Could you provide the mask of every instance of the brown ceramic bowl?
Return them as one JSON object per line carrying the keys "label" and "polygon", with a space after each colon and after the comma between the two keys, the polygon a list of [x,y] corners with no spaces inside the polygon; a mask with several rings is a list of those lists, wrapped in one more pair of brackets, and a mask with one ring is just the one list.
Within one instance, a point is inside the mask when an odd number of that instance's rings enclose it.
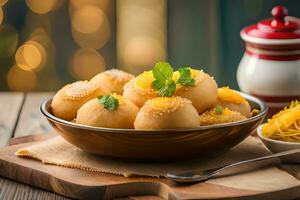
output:
{"label": "brown ceramic bowl", "polygon": [[145,130],[145,131],[130,129],[119,129],[94,127],[78,124],[60,119],[54,116],[51,112],[51,98],[42,103],[40,109],[54,129],[66,140],[70,143],[84,151],[100,155],[129,159],[148,160],[174,160],[196,158],[213,155],[227,150],[238,144],[259,126],[266,114],[267,108],[263,102],[252,96],[240,93],[249,101],[252,108],[256,108],[260,110],[259,114],[243,121],[225,124],[206,126],[199,126],[198,128],[169,130]]}

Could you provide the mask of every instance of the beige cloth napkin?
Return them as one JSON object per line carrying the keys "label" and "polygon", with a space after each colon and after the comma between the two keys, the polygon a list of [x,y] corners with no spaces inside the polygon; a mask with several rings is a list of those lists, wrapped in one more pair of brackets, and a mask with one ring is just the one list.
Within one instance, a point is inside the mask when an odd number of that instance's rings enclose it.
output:
{"label": "beige cloth napkin", "polygon": [[[146,163],[134,161],[123,161],[119,159],[98,156],[84,152],[76,147],[67,142],[59,136],[21,149],[16,152],[16,156],[28,157],[37,159],[46,164],[52,164],[67,167],[91,171],[111,173],[127,176],[132,175],[157,176],[161,176],[168,172],[177,172],[194,169],[205,169],[219,166],[224,164],[238,161],[268,154],[269,153],[258,139],[250,137],[233,149],[217,157],[203,160],[195,160],[178,162],[160,163]],[[257,167],[257,163],[249,164],[243,167],[243,170],[249,170]]]}
{"label": "beige cloth napkin", "polygon": [[[205,169],[219,166],[224,164],[269,154],[259,139],[250,137],[234,148],[223,154],[217,157],[201,160],[197,160],[167,163],[149,163],[122,161],[118,159],[114,159],[95,155],[84,152],[67,142],[59,136],[51,139],[28,146],[21,149],[16,152],[17,156],[33,158],[42,161],[43,163],[84,170],[117,174],[127,176],[134,175],[138,175],[158,177],[163,175],[168,172],[177,172],[196,169]],[[300,185],[300,181],[286,172],[281,170],[267,162],[262,163],[253,163],[226,170],[226,173],[219,177],[208,181],[207,182],[219,185],[240,189],[260,191],[271,191]]]}

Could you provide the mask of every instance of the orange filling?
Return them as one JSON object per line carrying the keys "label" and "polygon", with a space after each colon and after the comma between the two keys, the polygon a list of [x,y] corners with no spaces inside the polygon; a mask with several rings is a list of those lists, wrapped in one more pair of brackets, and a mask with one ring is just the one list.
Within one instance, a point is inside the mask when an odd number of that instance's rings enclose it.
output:
{"label": "orange filling", "polygon": [[223,101],[228,102],[239,104],[243,104],[246,103],[246,100],[238,93],[228,87],[223,87],[218,89],[218,96],[219,100]]}
{"label": "orange filling", "polygon": [[152,73],[152,71],[146,71],[136,77],[135,84],[135,89],[136,89],[141,92],[146,93],[144,92],[151,94],[149,93],[154,93],[157,92],[153,89],[152,88],[152,82],[154,81],[154,77]]}
{"label": "orange filling", "polygon": [[186,99],[176,96],[172,96],[174,97],[160,97],[154,98],[146,102],[147,105],[149,106],[150,110],[155,112],[162,113],[171,112],[175,110],[182,105],[186,103],[190,103],[190,101]]}
{"label": "orange filling", "polygon": [[124,103],[124,99],[123,96],[119,95],[115,93],[111,94],[111,96],[112,96],[118,100],[119,104],[123,104]]}

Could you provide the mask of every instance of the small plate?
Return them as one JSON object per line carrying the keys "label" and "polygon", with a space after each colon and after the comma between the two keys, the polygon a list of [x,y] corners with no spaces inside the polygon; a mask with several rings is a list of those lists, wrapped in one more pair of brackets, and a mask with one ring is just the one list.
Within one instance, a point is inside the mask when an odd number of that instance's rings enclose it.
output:
{"label": "small plate", "polygon": [[[294,142],[289,142],[271,139],[266,137],[262,134],[262,128],[263,124],[259,126],[257,130],[257,133],[259,137],[267,148],[273,153],[277,153],[294,149],[300,148],[300,143]],[[281,157],[281,160],[285,162],[296,163],[300,163],[300,155],[298,154],[294,154],[296,155],[285,156],[287,157]]]}
{"label": "small plate", "polygon": [[163,160],[178,160],[194,158],[199,158],[213,155],[227,150],[238,144],[242,141],[259,126],[266,114],[267,108],[263,102],[252,96],[241,93],[249,102],[252,108],[260,109],[259,114],[245,120],[231,123],[207,126],[200,126],[196,128],[188,129],[156,130],[145,130],[145,131],[130,129],[119,129],[95,127],[77,124],[69,121],[63,120],[54,116],[51,111],[51,104],[52,98],[45,100],[41,105],[40,110],[55,130],[59,134],[70,143],[84,151],[100,155],[129,159],[152,161]]}

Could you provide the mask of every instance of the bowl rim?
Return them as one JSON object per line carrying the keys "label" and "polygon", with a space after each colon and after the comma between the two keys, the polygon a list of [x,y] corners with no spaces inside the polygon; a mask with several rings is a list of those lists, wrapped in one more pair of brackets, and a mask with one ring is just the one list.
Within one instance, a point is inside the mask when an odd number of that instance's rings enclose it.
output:
{"label": "bowl rim", "polygon": [[292,142],[277,140],[269,138],[268,138],[262,134],[262,126],[266,124],[267,123],[262,123],[264,124],[259,125],[257,129],[257,134],[260,139],[263,140],[273,143],[279,144],[282,145],[299,145],[300,147],[300,142]]}
{"label": "bowl rim", "polygon": [[53,97],[54,96],[51,96],[46,99],[41,103],[40,108],[41,113],[49,120],[53,122],[58,123],[65,126],[93,131],[99,132],[124,133],[144,133],[148,134],[150,133],[173,132],[177,133],[188,132],[200,131],[204,130],[231,127],[239,125],[247,124],[247,123],[255,121],[265,116],[267,112],[268,108],[266,104],[262,101],[255,97],[238,91],[242,96],[248,100],[257,104],[260,108],[260,113],[256,115],[245,120],[230,123],[218,124],[214,125],[200,126],[195,128],[177,129],[169,129],[149,130],[145,130],[125,129],[115,128],[97,127],[79,124],[77,124],[73,122],[64,120],[57,117],[56,117],[47,110],[47,105],[52,101]]}

